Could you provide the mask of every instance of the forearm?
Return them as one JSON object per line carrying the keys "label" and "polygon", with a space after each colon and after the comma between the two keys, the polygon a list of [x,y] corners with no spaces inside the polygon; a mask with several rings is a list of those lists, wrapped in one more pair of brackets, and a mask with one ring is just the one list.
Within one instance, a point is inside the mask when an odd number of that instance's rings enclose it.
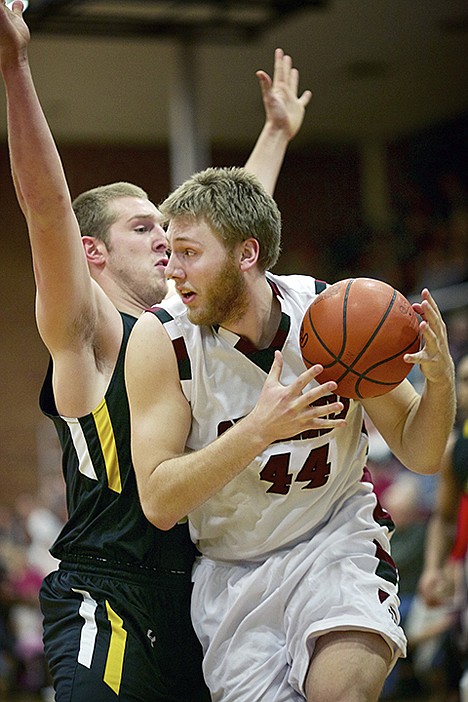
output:
{"label": "forearm", "polygon": [[452,378],[447,377],[446,381],[432,382],[426,381],[421,397],[414,405],[406,419],[403,430],[400,459],[409,469],[422,473],[433,473],[439,470],[447,444],[454,422],[456,405],[454,384]]}
{"label": "forearm", "polygon": [[[337,389],[334,382],[311,385],[323,367],[316,365],[306,370],[287,386],[280,382],[283,366],[282,353],[276,350],[273,362],[254,407],[248,414],[211,442],[208,436],[203,437],[204,448],[182,455],[191,431],[192,409],[182,392],[173,346],[162,325],[153,315],[143,315],[135,325],[127,348],[125,373],[132,425],[132,454],[142,507],[149,521],[162,529],[168,529],[220,490],[243,471],[250,463],[275,441],[286,440],[312,430],[326,430],[346,426],[346,420],[337,416],[343,411],[343,405],[340,401],[320,402],[321,398],[327,397]],[[147,372],[152,367],[158,369],[158,374]]]}
{"label": "forearm", "polygon": [[61,213],[70,211],[70,198],[60,158],[35,89],[26,55],[22,54],[2,68],[7,100],[8,138],[13,179],[19,203],[29,223],[33,220],[36,227],[56,226]]}
{"label": "forearm", "polygon": [[289,141],[288,134],[283,130],[277,128],[267,121],[245,165],[245,169],[255,175],[260,181],[269,194],[273,195]]}
{"label": "forearm", "polygon": [[447,579],[446,563],[453,543],[455,523],[445,521],[439,513],[435,512],[431,517],[428,524],[425,544],[424,565],[419,582],[418,589],[426,604],[430,607],[440,605],[450,593],[450,585]]}
{"label": "forearm", "polygon": [[443,568],[450,553],[453,543],[455,534],[456,522],[448,522],[441,517],[436,511],[431,517],[428,524],[425,546],[424,563],[424,571],[437,571]]}
{"label": "forearm", "polygon": [[246,468],[267,446],[269,442],[257,430],[256,422],[249,416],[240,421],[208,446],[193,453],[189,453],[163,461],[153,470],[144,485],[140,484],[140,497],[146,517],[157,527],[165,530],[169,529],[193,510],[219,491]]}

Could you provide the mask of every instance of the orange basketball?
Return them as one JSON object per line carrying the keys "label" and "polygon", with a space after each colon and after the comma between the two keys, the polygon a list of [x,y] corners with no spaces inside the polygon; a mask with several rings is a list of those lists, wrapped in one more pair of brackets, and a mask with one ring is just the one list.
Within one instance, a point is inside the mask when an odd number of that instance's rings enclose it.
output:
{"label": "orange basketball", "polygon": [[336,394],[348,398],[361,399],[383,395],[397,386],[408,374],[412,366],[403,360],[403,354],[416,352],[419,348],[419,320],[409,301],[398,291],[386,283],[369,277],[341,280],[327,288],[311,303],[303,319],[300,335],[300,345],[303,359],[307,368],[319,362],[325,368],[317,379],[320,383],[333,379],[339,385]]}

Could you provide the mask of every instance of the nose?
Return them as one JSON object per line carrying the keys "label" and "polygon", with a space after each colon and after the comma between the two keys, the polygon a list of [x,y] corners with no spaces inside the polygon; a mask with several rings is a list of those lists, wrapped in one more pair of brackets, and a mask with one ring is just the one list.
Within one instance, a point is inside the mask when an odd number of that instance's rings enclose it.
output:
{"label": "nose", "polygon": [[177,258],[172,254],[171,254],[167,265],[165,269],[165,274],[167,279],[179,280],[184,278],[185,274],[183,270],[177,262]]}
{"label": "nose", "polygon": [[156,225],[153,230],[153,235],[152,242],[151,246],[154,251],[166,251],[168,246],[168,242],[167,240],[166,233],[160,225]]}

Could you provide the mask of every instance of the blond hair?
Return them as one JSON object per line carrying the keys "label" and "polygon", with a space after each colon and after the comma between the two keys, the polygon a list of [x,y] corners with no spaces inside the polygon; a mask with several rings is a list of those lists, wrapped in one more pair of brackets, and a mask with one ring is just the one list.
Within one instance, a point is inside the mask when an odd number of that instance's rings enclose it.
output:
{"label": "blond hair", "polygon": [[279,258],[281,239],[281,216],[275,201],[266,191],[256,177],[249,173],[244,168],[232,167],[230,168],[209,168],[193,175],[163,201],[159,208],[166,220],[179,217],[194,219],[204,219],[225,244],[228,250],[232,250],[236,244],[250,238],[256,238],[260,246],[258,265],[264,271],[273,267]]}

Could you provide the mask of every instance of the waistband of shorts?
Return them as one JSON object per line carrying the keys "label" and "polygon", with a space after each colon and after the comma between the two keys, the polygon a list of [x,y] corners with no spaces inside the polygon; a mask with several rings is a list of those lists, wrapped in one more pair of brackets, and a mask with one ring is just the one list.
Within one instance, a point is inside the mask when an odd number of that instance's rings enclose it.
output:
{"label": "waistband of shorts", "polygon": [[134,563],[107,559],[91,555],[79,554],[81,555],[72,555],[60,561],[59,566],[60,570],[99,574],[104,576],[135,580],[148,579],[154,578],[157,575],[162,575],[179,580],[191,580],[192,566],[180,570],[160,567],[146,566],[140,563]]}

